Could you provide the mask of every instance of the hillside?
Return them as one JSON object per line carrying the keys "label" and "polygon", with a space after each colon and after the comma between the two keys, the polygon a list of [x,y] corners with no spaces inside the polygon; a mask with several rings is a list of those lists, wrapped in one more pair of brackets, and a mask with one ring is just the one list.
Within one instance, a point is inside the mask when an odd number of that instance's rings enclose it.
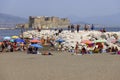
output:
{"label": "hillside", "polygon": [[73,15],[68,17],[71,21],[71,23],[76,24],[98,24],[105,25],[118,26],[120,25],[120,13],[117,14],[104,16],[100,16],[88,17],[81,18],[77,16],[75,16]]}
{"label": "hillside", "polygon": [[27,19],[16,16],[11,15],[2,13],[0,13],[0,24],[7,24],[12,23],[12,24],[25,23],[29,21]]}
{"label": "hillside", "polygon": [[94,24],[100,24],[113,25],[120,25],[120,13],[117,14],[105,16],[98,16],[92,17],[82,18],[82,21],[85,21],[91,24],[93,23]]}

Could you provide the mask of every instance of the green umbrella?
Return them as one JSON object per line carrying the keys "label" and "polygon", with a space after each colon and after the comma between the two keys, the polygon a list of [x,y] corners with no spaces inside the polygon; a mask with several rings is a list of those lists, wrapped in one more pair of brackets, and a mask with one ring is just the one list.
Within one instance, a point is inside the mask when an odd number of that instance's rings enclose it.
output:
{"label": "green umbrella", "polygon": [[108,41],[102,39],[100,40],[95,40],[94,43],[101,43],[106,42]]}

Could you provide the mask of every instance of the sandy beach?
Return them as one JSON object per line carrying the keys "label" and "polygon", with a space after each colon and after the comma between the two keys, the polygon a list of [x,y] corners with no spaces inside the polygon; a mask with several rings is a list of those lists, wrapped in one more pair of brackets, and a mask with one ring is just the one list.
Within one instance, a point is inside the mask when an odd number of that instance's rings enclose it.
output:
{"label": "sandy beach", "polygon": [[0,54],[0,80],[119,80],[120,78],[119,73],[120,75],[120,57],[119,55],[101,54],[95,54],[89,55],[91,54],[81,55],[71,55],[69,52],[69,54],[66,52],[52,52],[53,54],[53,56],[48,56],[37,54],[28,54],[21,52],[15,52],[11,53],[4,53]]}

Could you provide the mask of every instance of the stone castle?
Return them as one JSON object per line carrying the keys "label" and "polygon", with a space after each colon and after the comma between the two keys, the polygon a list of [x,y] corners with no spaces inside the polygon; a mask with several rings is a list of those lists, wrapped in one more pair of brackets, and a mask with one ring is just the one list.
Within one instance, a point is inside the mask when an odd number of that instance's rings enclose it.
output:
{"label": "stone castle", "polygon": [[56,28],[63,27],[61,28],[66,27],[69,25],[70,25],[70,20],[67,18],[61,18],[53,16],[52,17],[40,16],[30,16],[29,19],[29,27],[35,28],[39,27],[40,28]]}

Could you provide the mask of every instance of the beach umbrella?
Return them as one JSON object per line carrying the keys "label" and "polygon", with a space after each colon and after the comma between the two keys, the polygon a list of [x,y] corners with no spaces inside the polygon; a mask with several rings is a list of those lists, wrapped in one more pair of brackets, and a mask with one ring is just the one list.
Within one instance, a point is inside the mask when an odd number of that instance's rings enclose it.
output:
{"label": "beach umbrella", "polygon": [[40,40],[40,37],[35,37],[37,38],[33,38],[32,40]]}
{"label": "beach umbrella", "polygon": [[15,42],[24,42],[25,44],[25,41],[23,39],[19,38],[18,38],[13,41]]}
{"label": "beach umbrella", "polygon": [[37,48],[42,48],[44,47],[39,44],[31,44],[30,46]]}
{"label": "beach umbrella", "polygon": [[2,39],[6,40],[10,40],[12,38],[8,36],[7,36]]}
{"label": "beach umbrella", "polygon": [[88,44],[92,44],[93,42],[89,40],[84,40],[82,41],[81,42],[81,43]]}
{"label": "beach umbrella", "polygon": [[16,36],[12,36],[11,38],[15,39],[20,37]]}
{"label": "beach umbrella", "polygon": [[65,40],[61,39],[57,39],[56,42],[63,43],[61,42],[65,42]]}
{"label": "beach umbrella", "polygon": [[95,40],[94,43],[101,43],[108,42],[106,40],[102,39],[98,40]]}
{"label": "beach umbrella", "polygon": [[0,42],[0,46],[1,45],[4,43]]}
{"label": "beach umbrella", "polygon": [[14,39],[11,39],[10,42],[14,42]]}
{"label": "beach umbrella", "polygon": [[30,42],[37,43],[42,42],[36,39],[32,39],[34,40],[30,40]]}

